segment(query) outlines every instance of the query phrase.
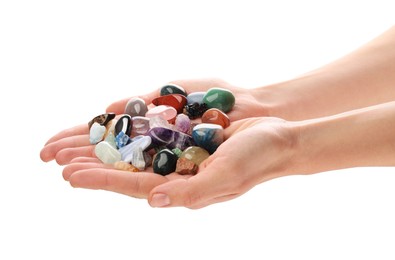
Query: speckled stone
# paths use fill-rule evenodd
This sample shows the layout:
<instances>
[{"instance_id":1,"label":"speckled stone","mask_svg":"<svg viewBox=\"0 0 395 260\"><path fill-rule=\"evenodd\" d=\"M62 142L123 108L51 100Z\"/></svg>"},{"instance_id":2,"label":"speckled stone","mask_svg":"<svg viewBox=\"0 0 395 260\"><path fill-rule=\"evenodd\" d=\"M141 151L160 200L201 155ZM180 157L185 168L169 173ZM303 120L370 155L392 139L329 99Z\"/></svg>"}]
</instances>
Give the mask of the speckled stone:
<instances>
[{"instance_id":1,"label":"speckled stone","mask_svg":"<svg viewBox=\"0 0 395 260\"><path fill-rule=\"evenodd\" d=\"M178 158L176 154L174 154L171 150L167 149L162 149L162 150L158 152L155 156L153 163L153 169L155 173L165 176L175 171Z\"/></svg>"},{"instance_id":2,"label":"speckled stone","mask_svg":"<svg viewBox=\"0 0 395 260\"><path fill-rule=\"evenodd\" d=\"M106 141L102 141L95 146L95 154L99 160L100 159L104 164L113 164L116 162L121 160L121 154L118 150L113 147L108 143Z\"/></svg>"},{"instance_id":3,"label":"speckled stone","mask_svg":"<svg viewBox=\"0 0 395 260\"><path fill-rule=\"evenodd\" d=\"M193 128L192 137L197 146L201 147L208 151L211 154L215 152L215 151L224 140L224 130L221 125L213 124L201 123L203 124L199 124Z\"/></svg>"},{"instance_id":4,"label":"speckled stone","mask_svg":"<svg viewBox=\"0 0 395 260\"><path fill-rule=\"evenodd\" d=\"M145 115L148 110L148 108L144 100L138 97L132 97L128 102L125 107L124 113L130 115L130 117L139 116L145 116Z\"/></svg>"},{"instance_id":5,"label":"speckled stone","mask_svg":"<svg viewBox=\"0 0 395 260\"><path fill-rule=\"evenodd\" d=\"M221 125L224 129L230 125L230 120L228 116L223 112L220 110L216 108L210 108L212 109L208 109L202 116L201 119L202 123L208 123Z\"/></svg>"},{"instance_id":6,"label":"speckled stone","mask_svg":"<svg viewBox=\"0 0 395 260\"><path fill-rule=\"evenodd\" d=\"M197 165L192 161L186 158L179 158L177 161L176 168L175 172L176 172L182 175L194 175L197 173L198 169L198 165Z\"/></svg>"},{"instance_id":7,"label":"speckled stone","mask_svg":"<svg viewBox=\"0 0 395 260\"><path fill-rule=\"evenodd\" d=\"M187 103L187 100L185 96L180 94L167 94L169 95L160 96L152 100L152 103L157 106L161 105L165 105L170 106L176 109L177 113L182 113L184 107Z\"/></svg>"},{"instance_id":8,"label":"speckled stone","mask_svg":"<svg viewBox=\"0 0 395 260\"><path fill-rule=\"evenodd\" d=\"M187 95L186 91L182 87L175 84L168 84L163 86L162 86L160 90L160 96L162 96L172 94L180 94L186 96L188 96Z\"/></svg>"},{"instance_id":9,"label":"speckled stone","mask_svg":"<svg viewBox=\"0 0 395 260\"><path fill-rule=\"evenodd\" d=\"M205 103L209 109L212 108L216 108L224 112L225 113L229 112L233 107L235 103L235 97L232 92L226 89L220 88L210 88L206 93L203 98L203 103Z\"/></svg>"}]
</instances>

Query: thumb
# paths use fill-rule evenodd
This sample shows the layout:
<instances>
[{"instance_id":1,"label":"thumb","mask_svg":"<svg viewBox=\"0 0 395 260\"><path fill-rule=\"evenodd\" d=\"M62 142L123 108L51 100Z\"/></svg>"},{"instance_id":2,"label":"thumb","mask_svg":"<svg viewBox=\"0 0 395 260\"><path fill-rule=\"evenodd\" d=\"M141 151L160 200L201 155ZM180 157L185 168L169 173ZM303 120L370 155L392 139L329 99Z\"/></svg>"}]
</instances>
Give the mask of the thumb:
<instances>
[{"instance_id":1,"label":"thumb","mask_svg":"<svg viewBox=\"0 0 395 260\"><path fill-rule=\"evenodd\" d=\"M170 207L183 206L189 208L198 208L202 205L206 205L208 201L213 201L213 199L227 195L229 190L224 179L223 174L219 174L208 170L204 170L196 175L188 179L176 179L157 186L150 192L148 199L150 206L155 207Z\"/></svg>"}]
</instances>

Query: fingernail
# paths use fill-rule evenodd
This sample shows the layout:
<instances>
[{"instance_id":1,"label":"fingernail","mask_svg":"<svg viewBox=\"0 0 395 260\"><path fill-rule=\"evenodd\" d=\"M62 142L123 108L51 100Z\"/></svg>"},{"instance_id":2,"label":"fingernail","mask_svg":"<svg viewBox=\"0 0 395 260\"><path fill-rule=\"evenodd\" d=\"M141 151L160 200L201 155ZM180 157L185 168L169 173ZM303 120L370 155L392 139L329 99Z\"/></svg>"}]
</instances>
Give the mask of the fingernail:
<instances>
[{"instance_id":1,"label":"fingernail","mask_svg":"<svg viewBox=\"0 0 395 260\"><path fill-rule=\"evenodd\" d=\"M157 193L152 196L152 197L150 205L153 207L164 207L170 205L170 198L165 194L161 193Z\"/></svg>"}]
</instances>

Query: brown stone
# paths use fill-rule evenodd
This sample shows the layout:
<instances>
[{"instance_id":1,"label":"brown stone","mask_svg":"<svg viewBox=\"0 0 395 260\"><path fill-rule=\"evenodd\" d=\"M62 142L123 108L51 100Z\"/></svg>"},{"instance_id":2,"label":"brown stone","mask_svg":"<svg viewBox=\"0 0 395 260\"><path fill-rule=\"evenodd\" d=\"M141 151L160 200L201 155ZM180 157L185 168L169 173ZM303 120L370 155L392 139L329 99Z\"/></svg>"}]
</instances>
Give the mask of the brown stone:
<instances>
[{"instance_id":1,"label":"brown stone","mask_svg":"<svg viewBox=\"0 0 395 260\"><path fill-rule=\"evenodd\" d=\"M136 167L129 163L122 161L118 161L114 163L114 168L120 170L134 172L139 172L140 170Z\"/></svg>"},{"instance_id":2,"label":"brown stone","mask_svg":"<svg viewBox=\"0 0 395 260\"><path fill-rule=\"evenodd\" d=\"M212 108L210 109L209 109L203 114L201 119L202 121L202 123L208 123L221 125L224 129L230 125L230 120L228 116L223 112L220 110L216 108Z\"/></svg>"},{"instance_id":3,"label":"brown stone","mask_svg":"<svg viewBox=\"0 0 395 260\"><path fill-rule=\"evenodd\" d=\"M198 170L198 166L192 161L186 158L179 158L177 161L176 168L175 172L176 172L182 175L194 175L196 174Z\"/></svg>"}]
</instances>

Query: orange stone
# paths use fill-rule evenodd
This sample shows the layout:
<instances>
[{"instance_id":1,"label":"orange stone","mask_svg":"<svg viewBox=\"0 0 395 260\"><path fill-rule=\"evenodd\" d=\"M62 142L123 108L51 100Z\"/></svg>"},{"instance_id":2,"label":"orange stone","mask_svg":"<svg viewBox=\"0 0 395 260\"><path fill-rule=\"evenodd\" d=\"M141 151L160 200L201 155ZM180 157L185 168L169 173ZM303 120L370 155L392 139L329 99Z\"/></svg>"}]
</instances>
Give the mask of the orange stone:
<instances>
[{"instance_id":1,"label":"orange stone","mask_svg":"<svg viewBox=\"0 0 395 260\"><path fill-rule=\"evenodd\" d=\"M187 100L185 96L180 94L168 94L168 95L156 97L152 102L155 106L164 105L170 106L176 109L178 113L182 113L183 109L187 103Z\"/></svg>"},{"instance_id":2,"label":"orange stone","mask_svg":"<svg viewBox=\"0 0 395 260\"><path fill-rule=\"evenodd\" d=\"M201 119L202 123L209 123L214 124L221 125L224 129L230 125L230 120L228 116L223 112L220 110L216 108L212 108L210 109L209 109L203 114Z\"/></svg>"}]
</instances>

